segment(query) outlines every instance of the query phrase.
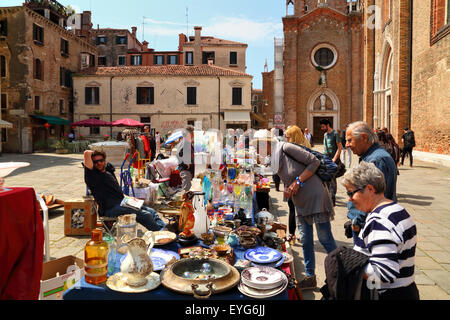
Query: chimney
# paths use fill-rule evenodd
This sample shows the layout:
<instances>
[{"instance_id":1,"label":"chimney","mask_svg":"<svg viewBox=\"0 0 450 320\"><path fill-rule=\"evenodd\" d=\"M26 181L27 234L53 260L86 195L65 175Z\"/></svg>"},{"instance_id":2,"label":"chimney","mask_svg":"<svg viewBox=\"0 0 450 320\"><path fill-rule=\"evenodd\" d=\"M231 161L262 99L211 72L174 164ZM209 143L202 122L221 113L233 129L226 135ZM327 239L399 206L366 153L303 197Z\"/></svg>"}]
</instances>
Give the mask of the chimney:
<instances>
[{"instance_id":1,"label":"chimney","mask_svg":"<svg viewBox=\"0 0 450 320\"><path fill-rule=\"evenodd\" d=\"M202 64L201 44L201 35L202 27L200 26L196 26L194 27L195 33L194 52L194 65L196 65L197 66Z\"/></svg>"},{"instance_id":2,"label":"chimney","mask_svg":"<svg viewBox=\"0 0 450 320\"><path fill-rule=\"evenodd\" d=\"M144 40L142 44L143 45L143 49L144 53L146 51L148 51L148 45L149 43L148 42Z\"/></svg>"},{"instance_id":3,"label":"chimney","mask_svg":"<svg viewBox=\"0 0 450 320\"><path fill-rule=\"evenodd\" d=\"M180 35L179 33L179 45L178 50L181 51L182 51L183 44L184 45L187 41L187 37L186 35L181 33Z\"/></svg>"},{"instance_id":4,"label":"chimney","mask_svg":"<svg viewBox=\"0 0 450 320\"><path fill-rule=\"evenodd\" d=\"M135 26L130 29L132 29L132 33L136 38L137 27L135 27Z\"/></svg>"}]
</instances>

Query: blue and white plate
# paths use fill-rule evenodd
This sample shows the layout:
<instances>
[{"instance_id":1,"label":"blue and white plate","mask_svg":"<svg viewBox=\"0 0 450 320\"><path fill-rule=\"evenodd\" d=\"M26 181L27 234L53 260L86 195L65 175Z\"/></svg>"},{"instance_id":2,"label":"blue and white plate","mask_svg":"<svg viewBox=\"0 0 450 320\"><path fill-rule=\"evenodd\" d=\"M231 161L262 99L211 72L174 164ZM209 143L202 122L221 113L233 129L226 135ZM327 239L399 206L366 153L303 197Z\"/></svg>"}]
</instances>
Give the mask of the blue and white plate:
<instances>
[{"instance_id":1,"label":"blue and white plate","mask_svg":"<svg viewBox=\"0 0 450 320\"><path fill-rule=\"evenodd\" d=\"M246 259L256 263L264 263L264 264L277 262L282 258L282 254L278 251L274 249L267 247L255 247L257 248L250 249L246 251L244 256L245 258Z\"/></svg>"},{"instance_id":2,"label":"blue and white plate","mask_svg":"<svg viewBox=\"0 0 450 320\"><path fill-rule=\"evenodd\" d=\"M252 266L258 267L256 266L262 266L276 268L280 267L284 262L285 259L283 255L282 258L278 261L271 263L258 263L252 262Z\"/></svg>"}]
</instances>

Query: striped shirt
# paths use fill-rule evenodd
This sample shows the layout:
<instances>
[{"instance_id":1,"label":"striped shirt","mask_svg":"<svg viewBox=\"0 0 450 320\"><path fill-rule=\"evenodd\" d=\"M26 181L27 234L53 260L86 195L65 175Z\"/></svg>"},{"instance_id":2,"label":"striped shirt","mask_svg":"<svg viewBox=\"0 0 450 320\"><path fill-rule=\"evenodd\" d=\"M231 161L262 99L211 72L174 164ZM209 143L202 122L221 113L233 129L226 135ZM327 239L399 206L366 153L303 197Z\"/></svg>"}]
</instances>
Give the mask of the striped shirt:
<instances>
[{"instance_id":1,"label":"striped shirt","mask_svg":"<svg viewBox=\"0 0 450 320\"><path fill-rule=\"evenodd\" d=\"M369 214L364 227L361 231L355 244L354 249L369 256L369 262L366 269L366 274L370 277L368 281L374 281L374 288L381 290L391 289L408 286L414 282L415 254L417 239L417 233L416 226L412 218L402 206L396 203L391 203L379 207Z\"/></svg>"}]
</instances>

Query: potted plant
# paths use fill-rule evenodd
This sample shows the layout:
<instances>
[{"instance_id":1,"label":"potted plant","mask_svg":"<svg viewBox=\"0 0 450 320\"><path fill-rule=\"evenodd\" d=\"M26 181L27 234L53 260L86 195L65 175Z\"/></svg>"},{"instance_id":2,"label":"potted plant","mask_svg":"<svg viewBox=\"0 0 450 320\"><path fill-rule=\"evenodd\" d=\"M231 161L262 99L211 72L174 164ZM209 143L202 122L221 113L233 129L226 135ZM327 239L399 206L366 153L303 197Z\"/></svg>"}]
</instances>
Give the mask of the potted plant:
<instances>
[{"instance_id":1,"label":"potted plant","mask_svg":"<svg viewBox=\"0 0 450 320\"><path fill-rule=\"evenodd\" d=\"M65 154L69 153L69 145L67 140L65 139L61 139L52 145L52 147L56 149L55 152L58 154Z\"/></svg>"}]
</instances>

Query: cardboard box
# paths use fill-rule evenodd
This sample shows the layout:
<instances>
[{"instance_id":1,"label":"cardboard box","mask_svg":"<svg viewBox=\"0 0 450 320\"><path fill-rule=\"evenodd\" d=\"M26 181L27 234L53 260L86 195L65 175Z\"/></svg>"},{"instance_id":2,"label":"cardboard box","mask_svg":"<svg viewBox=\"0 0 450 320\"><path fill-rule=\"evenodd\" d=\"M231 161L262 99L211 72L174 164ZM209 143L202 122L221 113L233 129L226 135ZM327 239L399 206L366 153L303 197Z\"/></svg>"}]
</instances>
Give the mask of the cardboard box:
<instances>
[{"instance_id":1,"label":"cardboard box","mask_svg":"<svg viewBox=\"0 0 450 320\"><path fill-rule=\"evenodd\" d=\"M43 263L43 271L42 273L39 300L62 300L64 291L75 285L85 274L84 267L84 262L83 260L73 256L67 256L62 258Z\"/></svg>"},{"instance_id":2,"label":"cardboard box","mask_svg":"<svg viewBox=\"0 0 450 320\"><path fill-rule=\"evenodd\" d=\"M66 236L75 235L77 236L82 235L90 235L92 231L96 228L97 222L97 207L95 201L91 199L86 199L82 200L73 200L65 201L64 206L64 232Z\"/></svg>"}]
</instances>

